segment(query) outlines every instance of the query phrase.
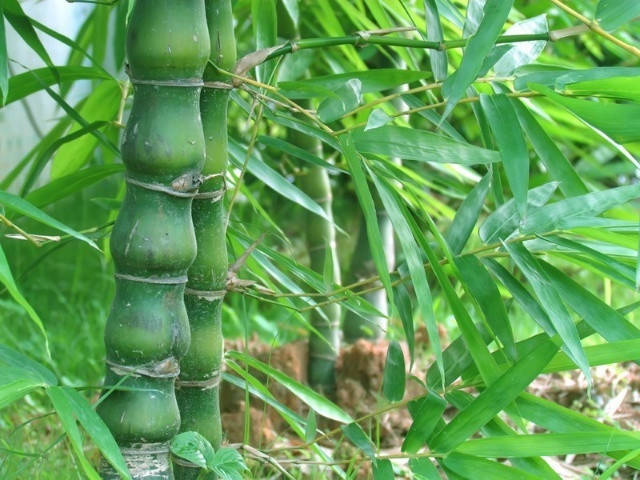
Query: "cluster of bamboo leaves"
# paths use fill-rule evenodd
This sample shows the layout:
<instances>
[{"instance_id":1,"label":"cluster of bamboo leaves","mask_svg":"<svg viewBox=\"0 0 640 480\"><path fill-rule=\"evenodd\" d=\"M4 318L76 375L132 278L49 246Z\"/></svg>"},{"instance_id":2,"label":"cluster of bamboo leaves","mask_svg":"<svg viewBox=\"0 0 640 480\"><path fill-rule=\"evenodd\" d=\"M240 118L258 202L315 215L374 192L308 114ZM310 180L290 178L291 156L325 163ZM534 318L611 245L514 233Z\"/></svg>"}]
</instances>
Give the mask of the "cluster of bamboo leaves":
<instances>
[{"instance_id":1,"label":"cluster of bamboo leaves","mask_svg":"<svg viewBox=\"0 0 640 480\"><path fill-rule=\"evenodd\" d=\"M436 464L451 478L560 478L541 456L596 453L613 458L611 467L599 478L608 478L624 464L639 469L640 436L526 393L528 387L539 374L579 369L590 383L590 367L637 360L640 341L634 297L639 282L637 213L640 98L640 29L632 21L640 12L636 0L558 1L468 0L239 0L234 3L239 53L271 48L261 61L227 73L237 86L232 95L229 189L229 243L243 287L225 305L226 322L232 324L252 310L303 332L311 330L307 313L332 302L365 319L380 314L362 295L369 289L384 288L392 321L382 397L386 407L406 408L406 381L419 381L425 393L407 403L414 420L401 448L415 478L440 479ZM132 93L124 72L124 31L132 0L94 6L75 38L68 38L27 16L17 0L3 0L0 27L0 87L3 105L27 101L30 94L45 91L59 107L58 121L22 159L12 159L12 169L0 177L0 218L4 226L0 247L0 281L8 294L23 308L42 334L43 362L50 362L44 306L32 305L2 249L49 249L84 241L108 259L107 236L124 191L118 141ZM228 352L225 379L276 409L308 448L309 455L330 464L333 459L316 445L319 438L343 435L361 450L361 461L371 461L376 480L387 480L403 467L378 452L375 439L333 402L268 365L239 352ZM127 477L126 467L112 438L81 392L60 382L52 372L9 347L0 347L0 409L43 387L81 467L90 478L98 478L84 453L78 422L106 458ZM313 165L326 168L332 179L335 225L341 242L349 246L353 217L366 229L375 276L353 284L334 285L332 272L309 270L301 244L300 219L312 214L330 221L322 207L296 184L296 177ZM90 197L97 183L112 182L113 197L96 199L104 206L103 223L90 222L73 228L55 219L55 203L81 195ZM232 452L212 452L191 435L174 443L174 453L217 469L231 458L230 478L241 473ZM11 47L5 42L5 25L10 25L42 61L43 67L10 75ZM281 404L248 367L283 385L310 407L312 414L305 419ZM398 265L388 268L378 220L381 209L389 216L397 240ZM426 358L417 354L416 329L425 326L434 358L425 379L405 374ZM41 40L46 36L71 47L67 63L55 66ZM302 149L286 139L290 129L322 142L324 155ZM71 105L67 96L77 81L93 85L84 99ZM345 424L337 433L317 430L316 414ZM57 235L39 236L20 227L25 218L33 221ZM445 349L440 343L437 324L450 326L455 338ZM294 24L303 39L282 38L282 23ZM345 479L357 468L357 462L345 469L335 465L325 470ZM406 366L399 340L407 341L411 360ZM441 416L449 406L458 411L448 424ZM545 434L530 434L532 424L546 430Z\"/></svg>"}]
</instances>

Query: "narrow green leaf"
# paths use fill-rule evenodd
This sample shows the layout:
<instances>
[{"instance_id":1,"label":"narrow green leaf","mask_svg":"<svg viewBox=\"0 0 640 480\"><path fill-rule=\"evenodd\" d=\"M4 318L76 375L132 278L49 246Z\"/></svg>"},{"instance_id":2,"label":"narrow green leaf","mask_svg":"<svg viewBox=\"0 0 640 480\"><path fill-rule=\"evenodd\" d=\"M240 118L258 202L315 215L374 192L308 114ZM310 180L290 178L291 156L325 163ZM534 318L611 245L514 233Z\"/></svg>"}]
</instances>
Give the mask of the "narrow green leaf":
<instances>
[{"instance_id":1,"label":"narrow green leaf","mask_svg":"<svg viewBox=\"0 0 640 480\"><path fill-rule=\"evenodd\" d=\"M484 222L480 227L478 232L482 241L486 243L492 243L499 239L507 238L519 225L519 218L515 203L513 199L506 202L496 209ZM534 207L539 207L545 204L552 196L558 186L558 182L551 182L530 190L527 197L529 211Z\"/></svg>"},{"instance_id":2,"label":"narrow green leaf","mask_svg":"<svg viewBox=\"0 0 640 480\"><path fill-rule=\"evenodd\" d=\"M358 152L396 157L406 160L414 160L422 162L451 163L466 165L488 164L501 161L498 153L475 146L467 144L424 130L392 126L387 125L373 130L357 130L353 132L353 141Z\"/></svg>"},{"instance_id":3,"label":"narrow green leaf","mask_svg":"<svg viewBox=\"0 0 640 480\"><path fill-rule=\"evenodd\" d=\"M597 8L595 18L598 23L606 30L611 31L616 29L640 14L640 3L634 0L599 0Z\"/></svg>"},{"instance_id":4,"label":"narrow green leaf","mask_svg":"<svg viewBox=\"0 0 640 480\"><path fill-rule=\"evenodd\" d=\"M426 443L441 419L447 404L441 397L433 392L429 392L426 396L413 401L414 408L409 410L415 412L412 425L406 435L402 445L402 451L411 454L417 453Z\"/></svg>"},{"instance_id":5,"label":"narrow green leaf","mask_svg":"<svg viewBox=\"0 0 640 480\"><path fill-rule=\"evenodd\" d=\"M84 472L90 480L100 480L100 477L85 455L83 447L82 436L77 425L75 414L73 407L70 403L63 387L49 387L46 391L50 399L71 444L73 450ZM125 479L130 477L125 475Z\"/></svg>"},{"instance_id":6,"label":"narrow green leaf","mask_svg":"<svg viewBox=\"0 0 640 480\"><path fill-rule=\"evenodd\" d=\"M342 426L341 429L345 436L358 448L366 455L372 459L375 457L375 446L371 440L360 426L356 423L351 423Z\"/></svg>"},{"instance_id":7,"label":"narrow green leaf","mask_svg":"<svg viewBox=\"0 0 640 480\"><path fill-rule=\"evenodd\" d=\"M443 116L446 119L459 100L463 98L466 90L476 78L482 67L484 60L492 49L506 21L513 4L513 0L487 0L483 10L484 14L476 32L470 39L465 50L460 66L457 71L446 80L443 86L443 94L447 103Z\"/></svg>"},{"instance_id":8,"label":"narrow green leaf","mask_svg":"<svg viewBox=\"0 0 640 480\"><path fill-rule=\"evenodd\" d=\"M443 34L443 30L440 19L437 0L425 0L425 13L427 28L427 40L441 42L444 40ZM429 54L430 62L435 81L438 82L445 80L448 72L448 61L446 51L438 51L432 50Z\"/></svg>"},{"instance_id":9,"label":"narrow green leaf","mask_svg":"<svg viewBox=\"0 0 640 480\"><path fill-rule=\"evenodd\" d=\"M517 359L517 353L513 333L506 310L499 291L494 281L480 261L475 256L468 255L464 256L456 257L455 261L465 283L471 293L478 303L490 327L502 343L508 356L513 360Z\"/></svg>"},{"instance_id":10,"label":"narrow green leaf","mask_svg":"<svg viewBox=\"0 0 640 480\"><path fill-rule=\"evenodd\" d=\"M271 377L281 384L319 414L328 418L344 423L350 423L354 420L346 413L332 402L308 387L303 385L281 372L249 356L239 352L232 351L225 354L230 358L243 363Z\"/></svg>"},{"instance_id":11,"label":"narrow green leaf","mask_svg":"<svg viewBox=\"0 0 640 480\"><path fill-rule=\"evenodd\" d=\"M77 66L57 66L53 68L46 67L32 70L12 76L9 80L9 94L5 99L4 105L20 100L36 92L43 90L45 85L50 86L57 84L61 84L70 83L78 80L95 79L107 79L112 78L104 71L95 67Z\"/></svg>"},{"instance_id":12,"label":"narrow green leaf","mask_svg":"<svg viewBox=\"0 0 640 480\"><path fill-rule=\"evenodd\" d=\"M33 360L29 357L4 345L0 344L0 364L10 367L16 367L28 371L28 377L42 380L47 385L57 385L57 379L54 373L39 363Z\"/></svg>"},{"instance_id":13,"label":"narrow green leaf","mask_svg":"<svg viewBox=\"0 0 640 480\"><path fill-rule=\"evenodd\" d=\"M317 112L319 117L323 122L328 123L335 121L358 106L362 100L361 82L357 79L351 79L335 91L333 95L322 101L318 107Z\"/></svg>"},{"instance_id":14,"label":"narrow green leaf","mask_svg":"<svg viewBox=\"0 0 640 480\"><path fill-rule=\"evenodd\" d=\"M131 479L127 467L121 452L116 442L108 428L101 418L94 410L85 398L74 389L67 387L51 387L48 391L50 398L56 397L57 401L55 402L58 406L62 397L71 409L74 415L89 435L93 442L98 448L105 459L125 478ZM51 389L57 390L52 394Z\"/></svg>"},{"instance_id":15,"label":"narrow green leaf","mask_svg":"<svg viewBox=\"0 0 640 480\"><path fill-rule=\"evenodd\" d=\"M91 239L53 218L24 199L6 192L0 190L0 205L3 205L7 210L15 212L33 219L43 224L61 231L71 236L88 244L95 249L100 250L97 246Z\"/></svg>"},{"instance_id":16,"label":"narrow green leaf","mask_svg":"<svg viewBox=\"0 0 640 480\"><path fill-rule=\"evenodd\" d=\"M534 62L543 51L547 43L544 39L539 41L520 42L509 44L510 48L495 64L493 68L496 75L502 77L507 77L513 74L516 69ZM523 35L548 32L547 16L543 14L517 22L505 31L503 35Z\"/></svg>"},{"instance_id":17,"label":"narrow green leaf","mask_svg":"<svg viewBox=\"0 0 640 480\"><path fill-rule=\"evenodd\" d=\"M261 144L269 146L275 149L286 153L294 157L304 161L312 165L316 165L321 166L331 172L336 173L345 173L345 171L327 162L321 158L306 150L290 143L285 140L268 136L259 136L258 140Z\"/></svg>"},{"instance_id":18,"label":"narrow green leaf","mask_svg":"<svg viewBox=\"0 0 640 480\"><path fill-rule=\"evenodd\" d=\"M363 161L356 150L351 135L340 137L341 150L346 159L351 173L355 188L356 194L364 215L371 253L382 283L385 287L387 294L389 303L393 305L393 292L388 267L384 250L375 207L367 181L363 166Z\"/></svg>"},{"instance_id":19,"label":"narrow green leaf","mask_svg":"<svg viewBox=\"0 0 640 480\"><path fill-rule=\"evenodd\" d=\"M400 401L404 397L406 378L406 370L404 356L401 346L398 342L392 341L389 345L386 358L383 379L383 394L388 401L395 402Z\"/></svg>"},{"instance_id":20,"label":"narrow green leaf","mask_svg":"<svg viewBox=\"0 0 640 480\"><path fill-rule=\"evenodd\" d=\"M34 29L30 19L25 13L17 0L4 0L3 5L5 17L14 29L21 37L24 41L50 68L53 64L50 57Z\"/></svg>"},{"instance_id":21,"label":"narrow green leaf","mask_svg":"<svg viewBox=\"0 0 640 480\"><path fill-rule=\"evenodd\" d=\"M482 179L465 197L461 205L457 210L454 219L445 236L452 253L456 255L460 254L464 248L477 222L491 184L491 174L487 173Z\"/></svg>"},{"instance_id":22,"label":"narrow green leaf","mask_svg":"<svg viewBox=\"0 0 640 480\"><path fill-rule=\"evenodd\" d=\"M415 354L415 334L413 316L413 311L410 297L406 287L401 283L394 288L395 295L394 293L395 302L402 324L409 351L411 365L413 365Z\"/></svg>"},{"instance_id":23,"label":"narrow green leaf","mask_svg":"<svg viewBox=\"0 0 640 480\"><path fill-rule=\"evenodd\" d=\"M388 214L406 259L413 286L415 290L420 311L426 325L428 334L435 352L437 365L442 365L441 349L436 321L433 310L432 297L419 248L413 236L407 218L410 214L406 209L400 199L392 193L391 187L369 170L370 175L375 184L381 200ZM404 392L404 381L402 391ZM404 368L404 359L402 363Z\"/></svg>"},{"instance_id":24,"label":"narrow green leaf","mask_svg":"<svg viewBox=\"0 0 640 480\"><path fill-rule=\"evenodd\" d=\"M373 110L369 116L367 121L367 125L365 126L364 131L376 129L388 124L393 120L383 109L379 108Z\"/></svg>"},{"instance_id":25,"label":"narrow green leaf","mask_svg":"<svg viewBox=\"0 0 640 480\"><path fill-rule=\"evenodd\" d=\"M553 180L557 181L560 189L566 196L575 196L589 193L582 180L571 164L529 111L519 100L511 99L520 123L521 127L528 137L533 147Z\"/></svg>"},{"instance_id":26,"label":"narrow green leaf","mask_svg":"<svg viewBox=\"0 0 640 480\"><path fill-rule=\"evenodd\" d=\"M321 206L296 186L286 179L279 173L266 164L254 151L249 158L248 167L248 171L276 192L294 203L332 223L332 219L327 216L327 214ZM239 143L234 139L230 137L229 142L229 151L231 155L231 160L236 166L241 167L245 160L247 150L246 146Z\"/></svg>"},{"instance_id":27,"label":"narrow green leaf","mask_svg":"<svg viewBox=\"0 0 640 480\"><path fill-rule=\"evenodd\" d=\"M251 0L251 22L256 49L258 50L274 46L277 42L277 13L275 0ZM258 66L256 70L256 76L257 80L263 83L269 83L275 67L275 63L273 60Z\"/></svg>"},{"instance_id":28,"label":"narrow green leaf","mask_svg":"<svg viewBox=\"0 0 640 480\"><path fill-rule=\"evenodd\" d=\"M516 206L521 218L526 218L527 199L529 172L529 157L528 150L521 132L514 108L507 97L501 94L492 96L481 94L480 99L482 107L496 139L497 144L501 154L503 164L509 184L514 195Z\"/></svg>"},{"instance_id":29,"label":"narrow green leaf","mask_svg":"<svg viewBox=\"0 0 640 480\"><path fill-rule=\"evenodd\" d=\"M551 281L536 258L521 244L504 243L505 248L513 260L523 273L539 299L542 307L545 311L572 358L582 371L589 382L591 382L591 376L588 363L575 325L573 321Z\"/></svg>"},{"instance_id":30,"label":"narrow green leaf","mask_svg":"<svg viewBox=\"0 0 640 480\"><path fill-rule=\"evenodd\" d=\"M464 454L453 452L444 459L444 465L465 478L480 478L489 480L493 479L498 480L540 480L540 477L519 469L486 459Z\"/></svg>"},{"instance_id":31,"label":"narrow green leaf","mask_svg":"<svg viewBox=\"0 0 640 480\"><path fill-rule=\"evenodd\" d=\"M545 434L512 436L504 438L494 437L471 440L458 448L458 452L485 457L499 457L504 458L530 456L556 456L572 454L605 453L640 448L640 435L634 432L604 433L593 431L595 432L575 432L563 434Z\"/></svg>"},{"instance_id":32,"label":"narrow green leaf","mask_svg":"<svg viewBox=\"0 0 640 480\"><path fill-rule=\"evenodd\" d=\"M437 451L448 452L456 448L488 422L502 410L515 400L520 393L533 381L555 354L558 347L550 340L543 343L526 357L522 358L483 391L442 430L436 436L430 443L431 448ZM538 456L533 452L525 456ZM474 452L464 451L464 453L476 454ZM515 438L506 435L505 439ZM463 445L469 445L469 441ZM457 451L463 451L461 447ZM503 456L499 454L495 456Z\"/></svg>"},{"instance_id":33,"label":"narrow green leaf","mask_svg":"<svg viewBox=\"0 0 640 480\"><path fill-rule=\"evenodd\" d=\"M441 477L437 469L430 459L426 458L411 458L409 461L409 467L417 480L441 480Z\"/></svg>"},{"instance_id":34,"label":"narrow green leaf","mask_svg":"<svg viewBox=\"0 0 640 480\"><path fill-rule=\"evenodd\" d=\"M373 480L394 480L393 465L389 459L375 459L373 462Z\"/></svg>"},{"instance_id":35,"label":"narrow green leaf","mask_svg":"<svg viewBox=\"0 0 640 480\"><path fill-rule=\"evenodd\" d=\"M314 439L316 435L317 423L317 419L314 411L309 409L309 413L307 417L307 423L305 431L304 439L306 443L311 443Z\"/></svg>"},{"instance_id":36,"label":"narrow green leaf","mask_svg":"<svg viewBox=\"0 0 640 480\"><path fill-rule=\"evenodd\" d=\"M279 82L278 86L289 98L296 99L310 98L330 96L334 92L343 87L351 80L358 80L360 84L360 90L362 94L391 90L401 85L414 82L431 77L431 72L381 68L377 69L358 71L322 76L316 76L312 78L293 82Z\"/></svg>"},{"instance_id":37,"label":"narrow green leaf","mask_svg":"<svg viewBox=\"0 0 640 480\"><path fill-rule=\"evenodd\" d=\"M42 321L37 313L23 295L18 288L13 277L7 258L0 244L0 281L5 287L13 299L24 309L43 335L45 343L45 347L47 356L50 357L50 352L49 348L48 337Z\"/></svg>"},{"instance_id":38,"label":"narrow green leaf","mask_svg":"<svg viewBox=\"0 0 640 480\"><path fill-rule=\"evenodd\" d=\"M2 103L6 104L10 87L9 82L8 53L7 50L5 26L4 15L2 5L0 5L0 90L2 94Z\"/></svg>"},{"instance_id":39,"label":"narrow green leaf","mask_svg":"<svg viewBox=\"0 0 640 480\"><path fill-rule=\"evenodd\" d=\"M525 234L538 233L545 233L560 227L569 220L582 217L595 217L606 211L640 197L640 184L634 184L590 193L562 200L551 204L530 209L527 217L520 227L520 231Z\"/></svg>"},{"instance_id":40,"label":"narrow green leaf","mask_svg":"<svg viewBox=\"0 0 640 480\"><path fill-rule=\"evenodd\" d=\"M3 367L0 371L0 411L4 408L40 387L47 386L47 383L37 376L34 376L32 371L15 366Z\"/></svg>"},{"instance_id":41,"label":"narrow green leaf","mask_svg":"<svg viewBox=\"0 0 640 480\"><path fill-rule=\"evenodd\" d=\"M539 84L530 83L529 87L533 90L541 93L556 103L566 108L586 123L603 132L617 142L621 144L640 141L640 133L633 123L640 115L640 103L626 103L622 104L600 101L592 101L566 97L554 92L549 88Z\"/></svg>"}]
</instances>

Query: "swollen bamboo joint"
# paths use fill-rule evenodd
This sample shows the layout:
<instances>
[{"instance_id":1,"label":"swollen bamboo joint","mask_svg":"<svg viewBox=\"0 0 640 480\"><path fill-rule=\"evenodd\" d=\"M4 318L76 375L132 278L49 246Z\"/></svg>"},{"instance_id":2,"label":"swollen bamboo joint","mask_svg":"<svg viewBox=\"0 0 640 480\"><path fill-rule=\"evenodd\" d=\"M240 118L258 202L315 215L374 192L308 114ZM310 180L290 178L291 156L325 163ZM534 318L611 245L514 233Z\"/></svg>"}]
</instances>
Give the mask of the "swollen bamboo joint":
<instances>
[{"instance_id":1,"label":"swollen bamboo joint","mask_svg":"<svg viewBox=\"0 0 640 480\"><path fill-rule=\"evenodd\" d=\"M224 206L225 176L227 165L227 108L230 90L226 88L214 65L226 70L232 69L236 61L236 51L231 4L231 0L205 0L207 20L211 46L211 61L204 73L205 88L202 93L200 103L206 150L206 159L203 170L205 181L200 188L200 192L194 200L192 213L197 242L197 257L188 272L188 283L185 296L191 331L191 345L187 354L181 361L181 371L176 390L182 421L181 431L196 431L205 437L216 449L220 444L222 435L219 402L219 388L221 377L223 342L221 323L221 313L227 281L228 263L226 244L226 218ZM175 460L176 478L180 480L195 479L201 472L196 466L180 460ZM211 474L208 478L216 478Z\"/></svg>"},{"instance_id":2,"label":"swollen bamboo joint","mask_svg":"<svg viewBox=\"0 0 640 480\"><path fill-rule=\"evenodd\" d=\"M199 185L205 157L205 143L200 115L200 95L204 69L210 54L210 43L205 17L204 0L137 0L128 26L126 46L131 79L135 89L134 103L122 141L122 156L126 168L127 194L110 238L116 272L116 293L105 331L107 358L106 386L121 386L109 394L98 410L120 446L133 479L158 480L173 479L168 443L180 428L180 416L174 390L175 381L179 373L179 359L187 353L190 341L190 331L183 297L187 280L187 271L196 256L196 243L191 215L191 206ZM121 477L106 464L101 475L107 480Z\"/></svg>"}]
</instances>

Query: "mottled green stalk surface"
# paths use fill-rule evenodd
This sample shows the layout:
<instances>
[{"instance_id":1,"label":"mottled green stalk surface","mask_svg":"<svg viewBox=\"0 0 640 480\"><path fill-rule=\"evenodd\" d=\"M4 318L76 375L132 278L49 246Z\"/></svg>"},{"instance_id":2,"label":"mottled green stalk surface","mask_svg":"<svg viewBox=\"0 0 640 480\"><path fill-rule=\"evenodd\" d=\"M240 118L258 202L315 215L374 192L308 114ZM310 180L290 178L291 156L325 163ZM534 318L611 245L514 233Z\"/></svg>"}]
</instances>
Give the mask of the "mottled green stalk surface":
<instances>
[{"instance_id":1,"label":"mottled green stalk surface","mask_svg":"<svg viewBox=\"0 0 640 480\"><path fill-rule=\"evenodd\" d=\"M116 294L106 328L107 369L106 386L119 384L129 389L113 391L100 406L98 411L119 443L134 479L161 480L173 478L167 443L180 429L180 416L173 386L179 371L179 360L189 349L190 332L183 298L187 271L196 256L196 244L191 214L191 206L205 158L205 148L200 115L201 80L210 51L203 0L137 0L128 28L126 45L131 78L135 88L134 102L122 143L122 156L126 167L127 193L111 237L111 246L116 269ZM121 478L109 467L103 466L103 477L107 479Z\"/></svg>"}]
</instances>

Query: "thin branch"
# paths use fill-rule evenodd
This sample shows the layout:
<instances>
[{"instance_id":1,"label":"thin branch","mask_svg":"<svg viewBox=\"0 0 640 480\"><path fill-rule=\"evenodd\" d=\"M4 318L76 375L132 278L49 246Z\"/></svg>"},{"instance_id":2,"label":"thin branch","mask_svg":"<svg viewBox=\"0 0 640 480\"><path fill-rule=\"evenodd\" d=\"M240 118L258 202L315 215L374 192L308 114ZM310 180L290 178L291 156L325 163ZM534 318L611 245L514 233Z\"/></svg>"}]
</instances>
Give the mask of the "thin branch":
<instances>
[{"instance_id":1,"label":"thin branch","mask_svg":"<svg viewBox=\"0 0 640 480\"><path fill-rule=\"evenodd\" d=\"M601 28L597 22L586 17L570 7L560 0L550 0L553 4L581 22L593 32L610 41L621 48L635 56L640 58L640 49L621 40Z\"/></svg>"}]
</instances>

